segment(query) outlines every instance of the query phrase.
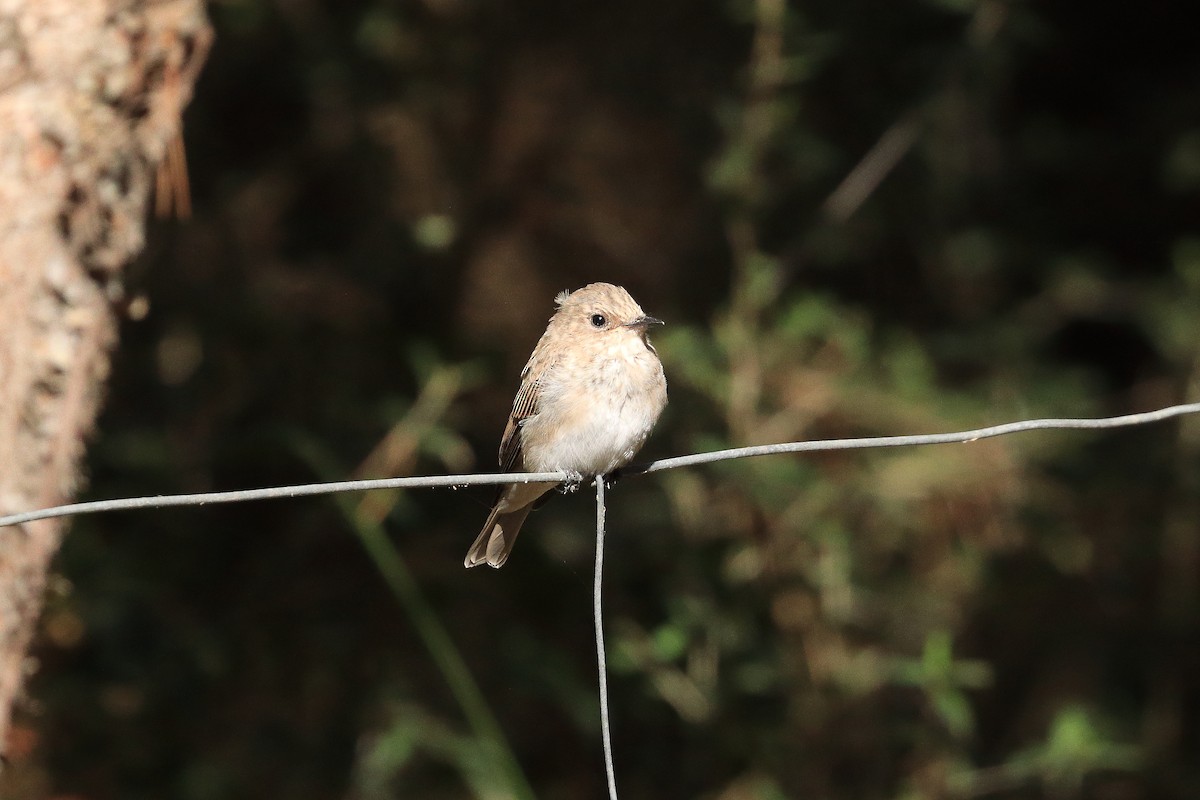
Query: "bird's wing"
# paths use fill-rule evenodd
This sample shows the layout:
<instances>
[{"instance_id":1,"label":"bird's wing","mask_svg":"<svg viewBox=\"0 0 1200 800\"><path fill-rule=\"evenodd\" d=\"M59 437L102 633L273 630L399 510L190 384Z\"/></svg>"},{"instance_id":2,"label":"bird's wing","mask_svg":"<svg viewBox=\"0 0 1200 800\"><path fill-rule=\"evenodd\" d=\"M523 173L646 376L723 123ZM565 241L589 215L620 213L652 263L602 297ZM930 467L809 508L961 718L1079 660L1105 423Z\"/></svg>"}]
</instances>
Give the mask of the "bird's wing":
<instances>
[{"instance_id":1,"label":"bird's wing","mask_svg":"<svg viewBox=\"0 0 1200 800\"><path fill-rule=\"evenodd\" d=\"M522 459L521 426L525 420L537 414L541 392L541 381L537 379L529 380L533 358L523 371L521 386L514 400L513 407L502 438L499 453L499 461L502 472L509 472L516 468L520 468Z\"/></svg>"}]
</instances>

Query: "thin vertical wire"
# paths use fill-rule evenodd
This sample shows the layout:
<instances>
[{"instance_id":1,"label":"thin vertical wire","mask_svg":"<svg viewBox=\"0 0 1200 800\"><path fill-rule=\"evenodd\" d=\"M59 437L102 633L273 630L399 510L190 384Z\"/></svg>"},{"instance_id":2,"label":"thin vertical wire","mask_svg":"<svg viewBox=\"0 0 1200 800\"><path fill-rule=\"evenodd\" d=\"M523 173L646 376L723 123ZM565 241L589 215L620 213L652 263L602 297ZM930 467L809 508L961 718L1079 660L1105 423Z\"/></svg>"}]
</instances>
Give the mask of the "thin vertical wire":
<instances>
[{"instance_id":1,"label":"thin vertical wire","mask_svg":"<svg viewBox=\"0 0 1200 800\"><path fill-rule=\"evenodd\" d=\"M602 590L603 556L605 529L605 493L604 476L597 476L595 481L596 487L597 520L593 596L593 610L597 655L602 738L609 795L610 800L618 800L612 752L608 698L607 675L602 608Z\"/></svg>"}]
</instances>

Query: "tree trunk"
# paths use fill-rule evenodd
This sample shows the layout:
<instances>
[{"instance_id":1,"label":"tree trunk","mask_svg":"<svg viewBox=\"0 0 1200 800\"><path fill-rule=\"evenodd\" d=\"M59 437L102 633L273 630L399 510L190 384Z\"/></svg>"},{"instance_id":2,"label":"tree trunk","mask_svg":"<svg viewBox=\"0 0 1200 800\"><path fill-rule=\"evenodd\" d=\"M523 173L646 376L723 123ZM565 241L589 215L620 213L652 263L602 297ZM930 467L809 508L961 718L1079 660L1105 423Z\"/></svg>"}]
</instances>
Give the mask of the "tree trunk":
<instances>
[{"instance_id":1,"label":"tree trunk","mask_svg":"<svg viewBox=\"0 0 1200 800\"><path fill-rule=\"evenodd\" d=\"M0 515L68 502L80 484L80 461L98 409L116 335L123 265L143 247L143 219L154 172L180 128L180 116L211 38L201 0L0 0ZM6 742L12 705L28 671L26 653L39 613L47 569L61 537L62 521L48 520L0 529L0 747Z\"/></svg>"}]
</instances>

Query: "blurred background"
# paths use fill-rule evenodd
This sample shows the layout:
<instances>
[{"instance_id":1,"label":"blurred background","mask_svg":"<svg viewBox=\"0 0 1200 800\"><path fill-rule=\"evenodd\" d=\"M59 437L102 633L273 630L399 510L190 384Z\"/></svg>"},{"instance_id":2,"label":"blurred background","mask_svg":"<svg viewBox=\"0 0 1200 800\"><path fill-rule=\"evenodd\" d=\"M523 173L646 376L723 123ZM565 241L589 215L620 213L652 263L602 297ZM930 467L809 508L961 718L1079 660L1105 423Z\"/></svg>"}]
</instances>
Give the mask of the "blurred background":
<instances>
[{"instance_id":1,"label":"blurred background","mask_svg":"<svg viewBox=\"0 0 1200 800\"><path fill-rule=\"evenodd\" d=\"M531 0L213 0L217 41L185 120L193 214L154 223L144 257L128 272L129 309L99 435L90 446L88 499L229 489L371 476L490 471L520 369L563 290L601 279L623 285L667 326L655 335L672 398L643 458L786 440L949 431L1038 416L1112 415L1200 399L1200 62L1188 4L1088 5L1000 0L673 0L582 4ZM1108 433L1043 432L956 446L759 458L627 479L610 494L606 593L617 779L624 798L1195 798L1200 790L1200 419ZM461 558L486 516L490 490L384 493L92 516L75 520L58 559L3 793L28 798L596 798L604 793L590 611L593 503L588 492L555 499L532 517L505 569L464 571Z\"/></svg>"}]
</instances>

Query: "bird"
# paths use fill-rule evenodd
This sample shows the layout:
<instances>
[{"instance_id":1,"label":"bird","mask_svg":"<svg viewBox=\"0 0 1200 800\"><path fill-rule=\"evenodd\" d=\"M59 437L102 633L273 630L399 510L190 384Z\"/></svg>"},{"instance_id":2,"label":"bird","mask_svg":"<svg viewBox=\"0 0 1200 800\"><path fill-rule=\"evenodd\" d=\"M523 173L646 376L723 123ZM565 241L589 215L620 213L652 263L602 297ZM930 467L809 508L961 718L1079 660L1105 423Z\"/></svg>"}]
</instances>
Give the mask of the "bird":
<instances>
[{"instance_id":1,"label":"bird","mask_svg":"<svg viewBox=\"0 0 1200 800\"><path fill-rule=\"evenodd\" d=\"M565 472L568 476L567 489L577 488L585 477L607 476L629 463L645 442L667 403L667 386L662 364L648 337L648 329L664 322L646 314L624 288L599 281L555 297L556 310L521 373L521 380L499 448L499 462L502 472ZM523 522L539 500L561 482L534 482L503 485L478 536L463 562L469 568L484 564L498 569L507 561Z\"/></svg>"}]
</instances>

